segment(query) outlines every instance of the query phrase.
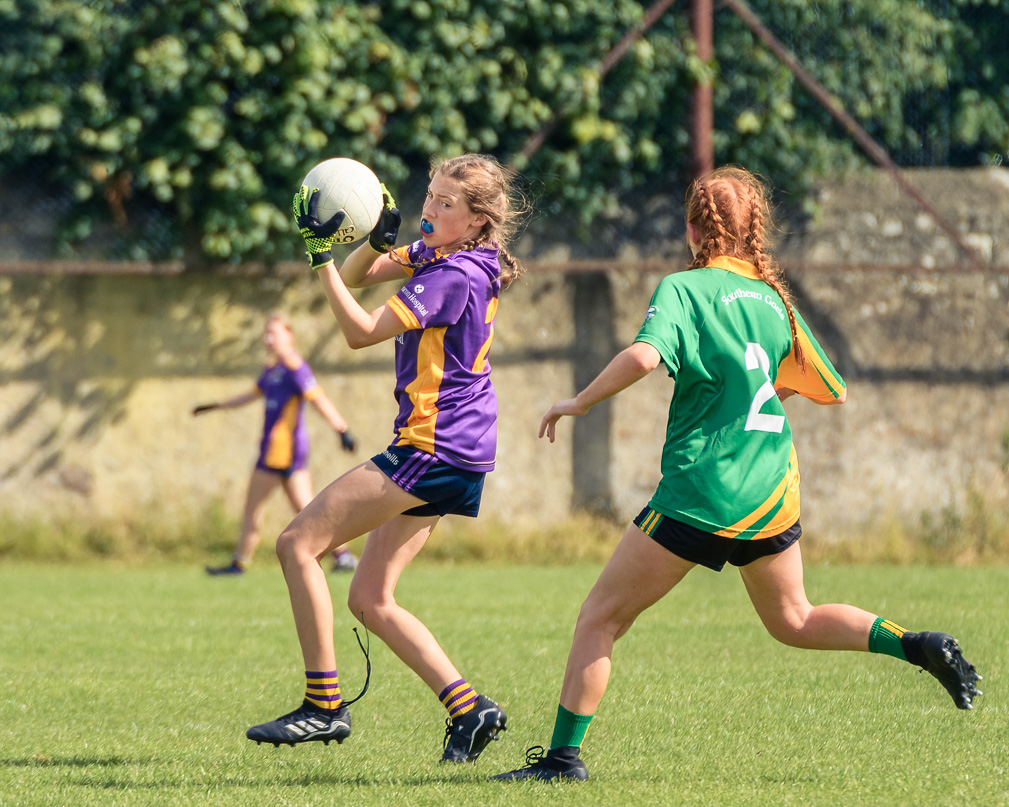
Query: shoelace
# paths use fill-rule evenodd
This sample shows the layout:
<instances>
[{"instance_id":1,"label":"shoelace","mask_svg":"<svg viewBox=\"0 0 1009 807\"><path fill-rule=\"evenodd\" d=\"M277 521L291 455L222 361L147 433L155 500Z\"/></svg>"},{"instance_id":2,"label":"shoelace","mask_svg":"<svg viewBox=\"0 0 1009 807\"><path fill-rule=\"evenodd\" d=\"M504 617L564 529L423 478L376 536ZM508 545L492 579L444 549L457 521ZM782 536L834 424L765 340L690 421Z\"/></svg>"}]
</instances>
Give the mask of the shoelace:
<instances>
[{"instance_id":1,"label":"shoelace","mask_svg":"<svg viewBox=\"0 0 1009 807\"><path fill-rule=\"evenodd\" d=\"M367 650L361 639L356 627L352 628L360 648L366 660L366 680L361 691L355 698L343 702L343 706L348 706L356 702L362 698L368 690L370 682L370 677L372 669L370 661L370 634L367 629L362 612L361 617L362 625L364 628L368 643Z\"/></svg>"},{"instance_id":2,"label":"shoelace","mask_svg":"<svg viewBox=\"0 0 1009 807\"><path fill-rule=\"evenodd\" d=\"M546 757L547 749L540 745L530 747L526 751L526 767L529 768L533 767L542 762Z\"/></svg>"},{"instance_id":3,"label":"shoelace","mask_svg":"<svg viewBox=\"0 0 1009 807\"><path fill-rule=\"evenodd\" d=\"M443 750L446 748L451 738L453 729L455 725L454 719L450 718L446 718L446 727L445 736L443 742Z\"/></svg>"},{"instance_id":4,"label":"shoelace","mask_svg":"<svg viewBox=\"0 0 1009 807\"><path fill-rule=\"evenodd\" d=\"M452 718L446 718L446 729L444 738L443 743L443 750L446 748L452 736L453 729L455 724Z\"/></svg>"}]
</instances>

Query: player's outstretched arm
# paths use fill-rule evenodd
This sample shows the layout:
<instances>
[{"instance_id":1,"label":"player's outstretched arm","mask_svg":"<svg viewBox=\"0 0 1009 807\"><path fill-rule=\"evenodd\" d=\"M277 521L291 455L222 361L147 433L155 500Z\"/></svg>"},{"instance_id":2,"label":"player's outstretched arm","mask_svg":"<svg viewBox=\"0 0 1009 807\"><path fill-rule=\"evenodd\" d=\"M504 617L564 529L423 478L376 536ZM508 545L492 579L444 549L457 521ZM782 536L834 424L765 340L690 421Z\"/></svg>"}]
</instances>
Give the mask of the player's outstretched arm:
<instances>
[{"instance_id":1,"label":"player's outstretched arm","mask_svg":"<svg viewBox=\"0 0 1009 807\"><path fill-rule=\"evenodd\" d=\"M557 421L564 416L579 416L585 414L592 406L616 394L647 375L658 366L661 361L660 353L650 344L643 342L636 342L615 357L591 383L574 398L561 401L555 404L543 418L539 432L540 437L547 436L550 442L554 442Z\"/></svg>"},{"instance_id":2,"label":"player's outstretched arm","mask_svg":"<svg viewBox=\"0 0 1009 807\"><path fill-rule=\"evenodd\" d=\"M340 433L345 433L348 429L348 423L328 397L319 387L318 392L310 398L310 402L319 412L334 430Z\"/></svg>"},{"instance_id":3,"label":"player's outstretched arm","mask_svg":"<svg viewBox=\"0 0 1009 807\"><path fill-rule=\"evenodd\" d=\"M262 392L257 388L248 393L218 402L199 405L193 408L192 415L197 416L218 409L228 409L240 407L249 404L261 397Z\"/></svg>"}]
</instances>

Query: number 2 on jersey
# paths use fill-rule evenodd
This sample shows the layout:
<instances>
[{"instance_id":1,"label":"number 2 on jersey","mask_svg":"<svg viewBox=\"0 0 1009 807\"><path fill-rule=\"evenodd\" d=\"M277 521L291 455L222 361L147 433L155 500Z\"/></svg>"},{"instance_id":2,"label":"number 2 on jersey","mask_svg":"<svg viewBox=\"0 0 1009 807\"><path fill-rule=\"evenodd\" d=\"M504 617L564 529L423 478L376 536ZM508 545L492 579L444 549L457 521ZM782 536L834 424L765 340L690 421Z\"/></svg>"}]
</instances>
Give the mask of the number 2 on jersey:
<instances>
[{"instance_id":1,"label":"number 2 on jersey","mask_svg":"<svg viewBox=\"0 0 1009 807\"><path fill-rule=\"evenodd\" d=\"M759 411L765 403L776 396L774 388L769 376L770 363L769 358L765 350L757 343L747 342L745 350L745 366L748 371L761 370L765 377L766 381L757 391L750 405L745 427L745 431L761 431L781 434L785 420L784 416L763 413Z\"/></svg>"}]
</instances>

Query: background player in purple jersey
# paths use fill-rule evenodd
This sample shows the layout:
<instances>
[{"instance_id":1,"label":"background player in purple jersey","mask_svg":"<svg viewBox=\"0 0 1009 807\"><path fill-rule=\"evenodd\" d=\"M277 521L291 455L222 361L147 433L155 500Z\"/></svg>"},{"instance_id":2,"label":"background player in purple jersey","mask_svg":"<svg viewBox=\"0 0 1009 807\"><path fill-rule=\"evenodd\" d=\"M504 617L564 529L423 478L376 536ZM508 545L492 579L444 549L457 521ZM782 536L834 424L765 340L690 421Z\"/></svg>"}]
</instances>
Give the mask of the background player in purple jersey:
<instances>
[{"instance_id":1,"label":"background player in purple jersey","mask_svg":"<svg viewBox=\"0 0 1009 807\"><path fill-rule=\"evenodd\" d=\"M268 316L264 329L263 341L269 357L266 368L258 380L255 388L246 393L224 401L196 406L191 413L195 416L218 409L232 409L249 404L261 398L265 399L265 415L259 455L248 486L239 541L230 564L220 567L206 567L210 575L240 575L251 562L260 541L260 531L266 499L280 486L297 514L313 499L313 487L308 465L309 441L304 422L304 401L310 401L339 435L344 451L354 451L355 443L345 420L316 381L308 364L295 352L293 331L286 315L275 311ZM357 560L346 548L333 553L333 568L338 571L354 571Z\"/></svg>"},{"instance_id":2,"label":"background player in purple jersey","mask_svg":"<svg viewBox=\"0 0 1009 807\"><path fill-rule=\"evenodd\" d=\"M329 252L343 213L324 223L317 221L315 189L303 187L295 199L295 215L333 310L350 347L357 348L395 340L397 415L394 440L387 450L340 477L318 495L278 538L277 549L287 582L306 670L306 695L300 709L247 731L249 739L273 744L336 740L340 742L351 733L350 714L340 694L333 637L333 610L329 589L318 559L358 536L369 534L349 594L349 610L381 638L434 692L449 712L442 761L473 761L505 725L506 715L496 703L472 689L423 622L397 603L394 594L398 578L445 514L477 516L485 475L495 464L497 406L488 361L500 289L521 272L506 247L516 216L511 174L490 157L463 154L433 167L421 221L422 240L392 252L401 218L388 191L382 217L365 244L355 250L338 271ZM406 278L408 282L382 306L368 313L347 289Z\"/></svg>"}]
</instances>

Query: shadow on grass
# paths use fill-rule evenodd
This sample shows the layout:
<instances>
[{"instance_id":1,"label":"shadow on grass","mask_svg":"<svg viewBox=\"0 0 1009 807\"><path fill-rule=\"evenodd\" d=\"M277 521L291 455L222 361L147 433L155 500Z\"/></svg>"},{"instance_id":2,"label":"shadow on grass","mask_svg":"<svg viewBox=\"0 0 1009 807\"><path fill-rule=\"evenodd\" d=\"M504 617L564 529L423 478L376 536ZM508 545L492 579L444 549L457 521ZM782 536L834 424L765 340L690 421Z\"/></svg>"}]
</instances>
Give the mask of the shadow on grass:
<instances>
[{"instance_id":1,"label":"shadow on grass","mask_svg":"<svg viewBox=\"0 0 1009 807\"><path fill-rule=\"evenodd\" d=\"M471 770L434 770L429 773L419 773L397 777L331 773L308 774L282 779L275 779L270 782L271 786L302 788L334 786L357 787L409 787L426 785L484 783L492 774L481 775ZM38 756L0 759L0 768L34 768L39 767L77 769L109 769L128 766L148 766L158 762L153 758L132 758L120 756ZM153 788L184 787L184 782L170 783L165 781L141 782L97 774L76 784L106 789L123 790L139 790ZM243 779L213 781L215 788L245 788L261 786L259 782Z\"/></svg>"},{"instance_id":2,"label":"shadow on grass","mask_svg":"<svg viewBox=\"0 0 1009 807\"><path fill-rule=\"evenodd\" d=\"M39 755L32 757L8 759L0 759L0 767L59 767L74 768L111 767L149 763L154 760L132 759L118 756L106 757L73 756L67 757L51 757L44 755Z\"/></svg>"},{"instance_id":3,"label":"shadow on grass","mask_svg":"<svg viewBox=\"0 0 1009 807\"><path fill-rule=\"evenodd\" d=\"M472 784L485 784L493 774L489 772L482 776L471 773L443 773L435 771L430 773L408 775L400 777L374 776L359 774L342 775L330 773L305 775L290 778L286 780L273 780L275 784L292 787L345 786L372 787L411 787L425 785L451 784L455 785Z\"/></svg>"}]
</instances>

